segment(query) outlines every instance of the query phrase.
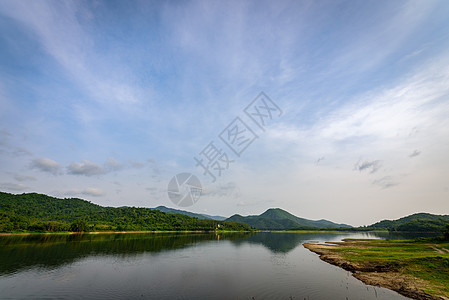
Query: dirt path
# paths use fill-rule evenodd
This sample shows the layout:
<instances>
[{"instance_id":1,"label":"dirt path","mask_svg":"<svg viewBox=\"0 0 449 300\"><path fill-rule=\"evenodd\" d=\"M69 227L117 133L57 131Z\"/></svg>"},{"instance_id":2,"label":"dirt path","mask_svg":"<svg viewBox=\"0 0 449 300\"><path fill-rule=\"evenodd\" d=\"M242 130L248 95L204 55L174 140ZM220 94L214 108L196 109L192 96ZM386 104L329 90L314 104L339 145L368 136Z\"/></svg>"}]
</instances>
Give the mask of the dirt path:
<instances>
[{"instance_id":1,"label":"dirt path","mask_svg":"<svg viewBox=\"0 0 449 300\"><path fill-rule=\"evenodd\" d=\"M430 247L436 251L436 252L440 254L444 254L445 252L442 250L436 247L436 245L430 245ZM445 249L446 251L448 250L446 249Z\"/></svg>"}]
</instances>

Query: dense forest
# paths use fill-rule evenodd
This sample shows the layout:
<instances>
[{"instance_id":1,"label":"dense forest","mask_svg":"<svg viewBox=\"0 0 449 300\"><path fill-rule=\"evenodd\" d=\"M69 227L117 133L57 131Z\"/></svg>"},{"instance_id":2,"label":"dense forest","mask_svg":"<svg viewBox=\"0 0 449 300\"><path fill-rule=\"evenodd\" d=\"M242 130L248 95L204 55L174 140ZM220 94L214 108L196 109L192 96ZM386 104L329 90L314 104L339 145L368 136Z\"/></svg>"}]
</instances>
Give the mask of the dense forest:
<instances>
[{"instance_id":1,"label":"dense forest","mask_svg":"<svg viewBox=\"0 0 449 300\"><path fill-rule=\"evenodd\" d=\"M69 231L74 232L97 231L138 231L169 230L179 231L188 230L197 230L206 231L219 230L246 231L255 230L248 225L240 223L210 220L204 220L179 214L169 214L156 210L147 208L125 207L118 208L112 207L103 207L81 199L73 198L60 199L41 194L33 193L16 195L0 192L0 232L60 232Z\"/></svg>"},{"instance_id":2,"label":"dense forest","mask_svg":"<svg viewBox=\"0 0 449 300\"><path fill-rule=\"evenodd\" d=\"M449 215L435 215L427 213L417 213L395 220L384 220L376 223L369 226L356 228L356 230L362 230L366 231L375 230L387 230L391 232L440 232L444 230L449 223Z\"/></svg>"}]
</instances>

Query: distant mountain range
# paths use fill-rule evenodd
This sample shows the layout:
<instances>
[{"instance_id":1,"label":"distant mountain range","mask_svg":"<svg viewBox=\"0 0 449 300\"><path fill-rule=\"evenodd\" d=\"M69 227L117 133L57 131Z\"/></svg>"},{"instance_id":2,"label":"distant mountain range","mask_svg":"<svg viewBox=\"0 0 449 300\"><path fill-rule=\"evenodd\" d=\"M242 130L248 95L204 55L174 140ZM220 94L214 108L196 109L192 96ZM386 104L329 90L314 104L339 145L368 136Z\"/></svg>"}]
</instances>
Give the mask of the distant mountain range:
<instances>
[{"instance_id":1,"label":"distant mountain range","mask_svg":"<svg viewBox=\"0 0 449 300\"><path fill-rule=\"evenodd\" d=\"M259 215L248 216L244 217L240 215L236 214L225 220L228 221L245 223L260 230L284 230L307 229L323 229L346 228L352 228L352 226L345 224L338 224L324 219L315 221L295 216L288 212L279 208L272 208Z\"/></svg>"},{"instance_id":2,"label":"distant mountain range","mask_svg":"<svg viewBox=\"0 0 449 300\"><path fill-rule=\"evenodd\" d=\"M449 215L437 215L426 213L417 213L395 220L384 220L368 226L355 227L345 224L338 224L325 219L317 220L311 220L298 217L280 208L272 208L259 215L243 216L236 214L228 218L221 216L212 216L204 214L199 214L181 210L160 206L153 209L172 214L181 214L207 220L227 221L247 224L260 230L293 230L308 229L312 230L321 229L332 229L361 231L378 230L385 230L403 232L440 232L449 222Z\"/></svg>"},{"instance_id":3,"label":"distant mountain range","mask_svg":"<svg viewBox=\"0 0 449 300\"><path fill-rule=\"evenodd\" d=\"M352 226L345 224L338 224L324 219L316 221L306 219L295 216L288 212L279 208L275 208L269 209L260 215L248 216L244 217L240 215L236 214L228 218L221 216L212 216L205 214L199 214L177 209L169 208L163 206L159 206L154 209L171 214L181 214L200 219L205 219L221 221L227 221L241 223L245 223L260 230L284 230L307 229L323 229L346 228L352 228Z\"/></svg>"},{"instance_id":4,"label":"distant mountain range","mask_svg":"<svg viewBox=\"0 0 449 300\"><path fill-rule=\"evenodd\" d=\"M74 198L68 199L60 199L41 194L32 193L17 195L0 192L0 232L27 230L67 231L69 227L80 220L88 220L95 230L159 230L214 229L217 220L228 228L242 228L249 229L248 225L261 230L269 230L332 229L358 231L385 230L403 232L432 232L439 233L449 222L449 215L437 215L426 213L418 213L395 220L384 220L368 226L355 227L345 224L340 224L325 220L311 220L295 216L281 208L271 208L259 215L243 216L236 214L229 218L196 213L160 206L152 209L146 208L124 207L117 208L100 206L81 199Z\"/></svg>"},{"instance_id":5,"label":"distant mountain range","mask_svg":"<svg viewBox=\"0 0 449 300\"><path fill-rule=\"evenodd\" d=\"M170 214L179 214L186 215L191 217L195 217L199 219L203 219L212 220L222 221L226 220L226 217L220 216L212 216L205 214L200 214L176 209L170 208L163 206L159 206L155 208L153 208L153 209Z\"/></svg>"}]
</instances>

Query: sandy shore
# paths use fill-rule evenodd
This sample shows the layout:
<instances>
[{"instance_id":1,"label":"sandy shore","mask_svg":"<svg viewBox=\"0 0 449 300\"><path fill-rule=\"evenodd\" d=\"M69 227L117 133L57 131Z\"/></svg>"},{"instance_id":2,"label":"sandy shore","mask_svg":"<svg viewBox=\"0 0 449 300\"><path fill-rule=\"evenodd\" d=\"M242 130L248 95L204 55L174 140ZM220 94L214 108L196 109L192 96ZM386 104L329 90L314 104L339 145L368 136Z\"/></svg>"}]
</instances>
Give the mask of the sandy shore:
<instances>
[{"instance_id":1,"label":"sandy shore","mask_svg":"<svg viewBox=\"0 0 449 300\"><path fill-rule=\"evenodd\" d=\"M384 287L395 291L407 297L414 299L431 299L446 300L449 298L435 296L425 293L422 289L427 286L425 282L409 275L404 274L394 266L388 265L374 265L367 263L356 263L346 260L337 252L332 250L341 247L343 243L330 243L325 245L321 244L304 243L303 246L313 252L317 253L322 260L351 272L354 277L369 285Z\"/></svg>"}]
</instances>

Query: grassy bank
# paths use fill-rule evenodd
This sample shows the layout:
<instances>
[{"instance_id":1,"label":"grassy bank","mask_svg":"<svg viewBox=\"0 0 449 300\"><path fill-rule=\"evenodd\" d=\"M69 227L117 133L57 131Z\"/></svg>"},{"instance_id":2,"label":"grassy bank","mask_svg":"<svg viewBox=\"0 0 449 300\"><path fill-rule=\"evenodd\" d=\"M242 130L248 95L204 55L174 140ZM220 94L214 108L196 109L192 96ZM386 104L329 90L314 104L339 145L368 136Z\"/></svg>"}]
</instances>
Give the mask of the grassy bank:
<instances>
[{"instance_id":1,"label":"grassy bank","mask_svg":"<svg viewBox=\"0 0 449 300\"><path fill-rule=\"evenodd\" d=\"M449 241L435 238L436 239L404 240L348 239L340 243L330 243L325 245L311 244L305 243L305 247L314 252L319 254L322 260L341 267L352 272L355 277L370 285L382 286L396 291L406 296L416 299L449 299Z\"/></svg>"}]
</instances>

